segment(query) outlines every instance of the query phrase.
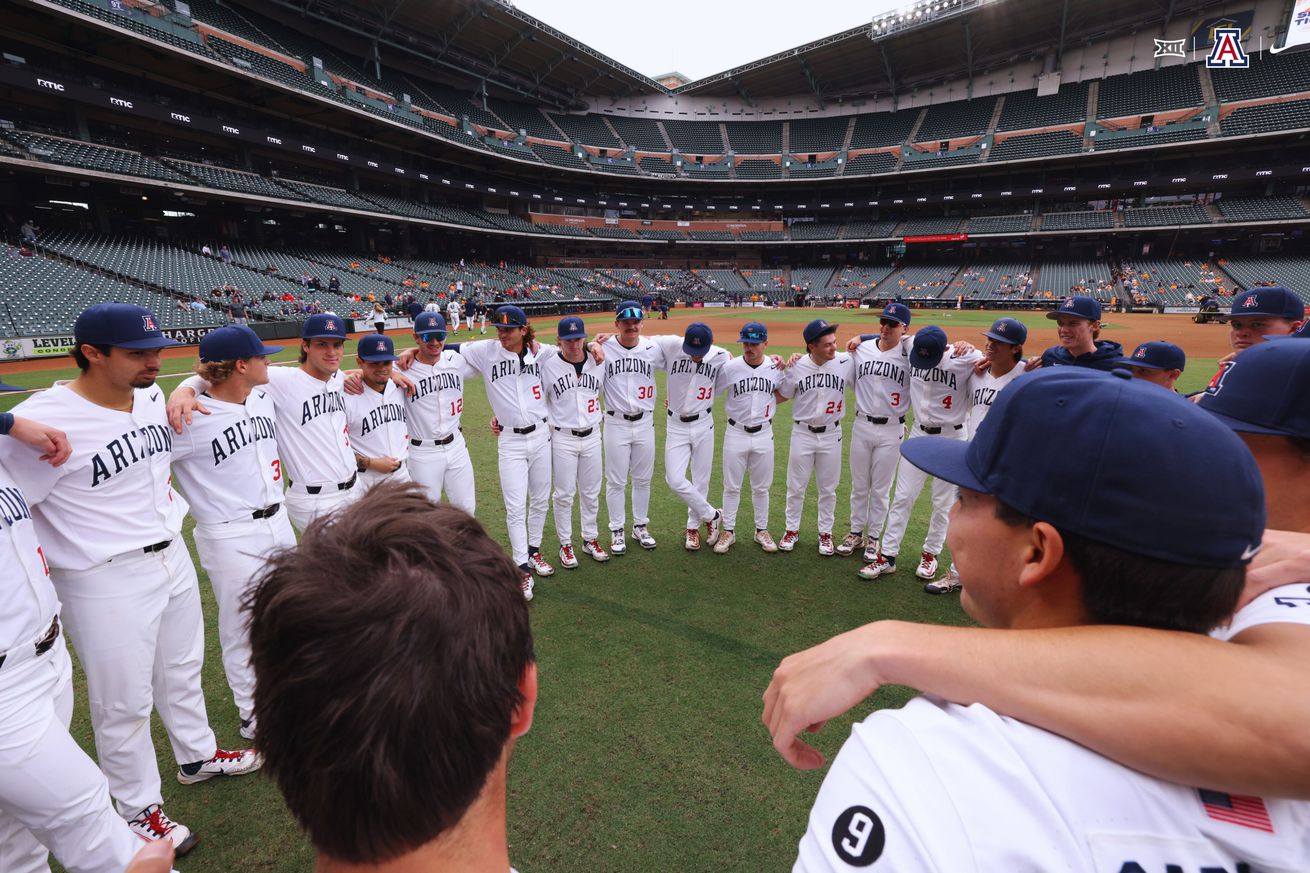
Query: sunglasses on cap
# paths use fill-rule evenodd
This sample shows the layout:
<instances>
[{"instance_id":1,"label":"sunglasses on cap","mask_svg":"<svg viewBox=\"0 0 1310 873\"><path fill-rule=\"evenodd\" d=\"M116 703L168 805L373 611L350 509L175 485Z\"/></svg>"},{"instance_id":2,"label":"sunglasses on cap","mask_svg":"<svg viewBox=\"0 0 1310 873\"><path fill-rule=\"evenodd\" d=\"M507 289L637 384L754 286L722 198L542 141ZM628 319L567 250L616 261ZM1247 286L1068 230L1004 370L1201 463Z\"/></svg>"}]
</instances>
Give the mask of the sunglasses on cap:
<instances>
[{"instance_id":1,"label":"sunglasses on cap","mask_svg":"<svg viewBox=\"0 0 1310 873\"><path fill-rule=\"evenodd\" d=\"M622 320L635 319L639 320L643 318L643 314L640 309L630 308L626 308L618 312L616 316L618 320Z\"/></svg>"},{"instance_id":2,"label":"sunglasses on cap","mask_svg":"<svg viewBox=\"0 0 1310 873\"><path fill-rule=\"evenodd\" d=\"M902 326L901 323L892 319L882 318L884 319L880 319L880 325L890 327L897 327Z\"/></svg>"},{"instance_id":3,"label":"sunglasses on cap","mask_svg":"<svg viewBox=\"0 0 1310 873\"><path fill-rule=\"evenodd\" d=\"M442 341L446 340L446 332L442 331L431 331L420 334L419 338L421 342Z\"/></svg>"}]
</instances>

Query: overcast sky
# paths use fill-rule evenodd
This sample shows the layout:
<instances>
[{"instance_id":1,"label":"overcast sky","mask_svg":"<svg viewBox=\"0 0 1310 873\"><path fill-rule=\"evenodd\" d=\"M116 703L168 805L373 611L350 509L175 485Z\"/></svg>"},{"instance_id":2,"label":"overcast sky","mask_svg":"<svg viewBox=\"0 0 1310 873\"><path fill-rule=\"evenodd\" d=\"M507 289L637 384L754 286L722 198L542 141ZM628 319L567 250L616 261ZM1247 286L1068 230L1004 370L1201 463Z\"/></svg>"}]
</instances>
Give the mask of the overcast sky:
<instances>
[{"instance_id":1,"label":"overcast sky","mask_svg":"<svg viewBox=\"0 0 1310 873\"><path fill-rule=\"evenodd\" d=\"M592 0L513 0L515 7L649 77L676 71L694 80L869 22L875 14L909 4L901 0L841 0L813 5L792 0L717 0L687 4L625 4Z\"/></svg>"}]
</instances>

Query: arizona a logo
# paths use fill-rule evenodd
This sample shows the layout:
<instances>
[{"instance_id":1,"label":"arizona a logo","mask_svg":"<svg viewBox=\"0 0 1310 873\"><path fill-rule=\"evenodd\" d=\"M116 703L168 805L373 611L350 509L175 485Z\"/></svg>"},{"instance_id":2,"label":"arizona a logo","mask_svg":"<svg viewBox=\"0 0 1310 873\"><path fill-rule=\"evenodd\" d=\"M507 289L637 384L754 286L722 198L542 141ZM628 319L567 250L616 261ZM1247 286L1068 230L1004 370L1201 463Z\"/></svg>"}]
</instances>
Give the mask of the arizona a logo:
<instances>
[{"instance_id":1,"label":"arizona a logo","mask_svg":"<svg viewBox=\"0 0 1310 873\"><path fill-rule=\"evenodd\" d=\"M142 315L143 325L143 330L148 331L155 331L158 329L153 317L148 315Z\"/></svg>"},{"instance_id":2,"label":"arizona a logo","mask_svg":"<svg viewBox=\"0 0 1310 873\"><path fill-rule=\"evenodd\" d=\"M1255 296L1250 296L1244 301L1243 306L1247 308L1254 307L1258 305L1258 298Z\"/></svg>"},{"instance_id":3,"label":"arizona a logo","mask_svg":"<svg viewBox=\"0 0 1310 873\"><path fill-rule=\"evenodd\" d=\"M1226 68L1230 69L1239 68L1244 69L1249 67L1249 57L1242 46L1240 28L1217 28L1214 32L1214 42L1210 53L1207 57L1205 63L1208 68Z\"/></svg>"}]
</instances>

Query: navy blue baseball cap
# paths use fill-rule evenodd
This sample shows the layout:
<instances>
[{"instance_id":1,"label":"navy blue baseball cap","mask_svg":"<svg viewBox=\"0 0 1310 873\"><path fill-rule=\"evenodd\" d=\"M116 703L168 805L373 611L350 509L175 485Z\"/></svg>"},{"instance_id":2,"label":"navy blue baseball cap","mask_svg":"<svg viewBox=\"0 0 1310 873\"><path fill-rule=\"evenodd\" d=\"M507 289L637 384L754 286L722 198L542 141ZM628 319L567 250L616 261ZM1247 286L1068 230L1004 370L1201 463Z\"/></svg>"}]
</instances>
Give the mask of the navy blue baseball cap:
<instances>
[{"instance_id":1,"label":"navy blue baseball cap","mask_svg":"<svg viewBox=\"0 0 1310 873\"><path fill-rule=\"evenodd\" d=\"M1236 431L1250 433L1310 438L1310 342L1263 342L1244 350L1230 362L1226 363L1200 397L1199 406Z\"/></svg>"},{"instance_id":2,"label":"navy blue baseball cap","mask_svg":"<svg viewBox=\"0 0 1310 873\"><path fill-rule=\"evenodd\" d=\"M250 326L242 325L229 325L214 329L203 337L199 344L199 358L202 363L237 360L258 356L270 355L282 351L283 346L266 346Z\"/></svg>"},{"instance_id":3,"label":"navy blue baseball cap","mask_svg":"<svg viewBox=\"0 0 1310 873\"><path fill-rule=\"evenodd\" d=\"M911 312L908 306L900 303L892 302L885 306L880 316L880 319L887 319L895 321L903 325L909 325L911 321Z\"/></svg>"},{"instance_id":4,"label":"navy blue baseball cap","mask_svg":"<svg viewBox=\"0 0 1310 873\"><path fill-rule=\"evenodd\" d=\"M129 349L154 349L175 346L181 344L164 336L158 325L158 319L152 311L144 307L128 303L113 302L92 305L79 314L74 325L75 344L103 345Z\"/></svg>"},{"instance_id":5,"label":"navy blue baseball cap","mask_svg":"<svg viewBox=\"0 0 1310 873\"><path fill-rule=\"evenodd\" d=\"M1132 354L1119 360L1115 365L1160 370L1185 370L1186 358L1185 351L1178 346L1165 341L1150 341L1138 345Z\"/></svg>"},{"instance_id":6,"label":"navy blue baseball cap","mask_svg":"<svg viewBox=\"0 0 1310 873\"><path fill-rule=\"evenodd\" d=\"M984 331L983 335L996 341L1016 345L1021 345L1027 340L1027 328L1023 323L1013 318L1004 317L996 320L988 331Z\"/></svg>"},{"instance_id":7,"label":"navy blue baseball cap","mask_svg":"<svg viewBox=\"0 0 1310 873\"><path fill-rule=\"evenodd\" d=\"M625 301L620 303L616 311L616 320L627 320L631 319L640 320L644 319L644 312L640 303L636 301Z\"/></svg>"},{"instance_id":8,"label":"navy blue baseball cap","mask_svg":"<svg viewBox=\"0 0 1310 873\"><path fill-rule=\"evenodd\" d=\"M26 389L20 386L12 385L4 382L0 382L0 392L25 391Z\"/></svg>"},{"instance_id":9,"label":"navy blue baseball cap","mask_svg":"<svg viewBox=\"0 0 1310 873\"><path fill-rule=\"evenodd\" d=\"M494 324L498 328L527 327L528 321L525 312L519 307L512 305L502 305L494 311Z\"/></svg>"},{"instance_id":10,"label":"navy blue baseball cap","mask_svg":"<svg viewBox=\"0 0 1310 873\"><path fill-rule=\"evenodd\" d=\"M359 339L357 345L357 356L362 360L370 362L396 361L398 359L394 352L394 345L391 337L380 334L371 334Z\"/></svg>"},{"instance_id":11,"label":"navy blue baseball cap","mask_svg":"<svg viewBox=\"0 0 1310 873\"><path fill-rule=\"evenodd\" d=\"M685 354L695 357L702 357L709 351L713 341L713 334L711 329L707 324L698 322L688 326L684 333L684 339L682 349Z\"/></svg>"},{"instance_id":12,"label":"navy blue baseball cap","mask_svg":"<svg viewBox=\"0 0 1310 873\"><path fill-rule=\"evenodd\" d=\"M302 339L307 340L319 338L335 338L345 340L347 336L343 319L335 314L328 313L311 315L302 326Z\"/></svg>"},{"instance_id":13,"label":"navy blue baseball cap","mask_svg":"<svg viewBox=\"0 0 1310 873\"><path fill-rule=\"evenodd\" d=\"M909 359L912 367L920 369L931 369L940 363L949 344L946 334L939 326L929 325L917 331L914 335Z\"/></svg>"},{"instance_id":14,"label":"navy blue baseball cap","mask_svg":"<svg viewBox=\"0 0 1310 873\"><path fill-rule=\"evenodd\" d=\"M1061 316L1070 316L1082 318L1092 321L1099 321L1102 314L1102 306L1096 299L1089 296L1073 296L1065 299L1059 308L1046 314L1047 319L1055 319Z\"/></svg>"},{"instance_id":15,"label":"navy blue baseball cap","mask_svg":"<svg viewBox=\"0 0 1310 873\"><path fill-rule=\"evenodd\" d=\"M1231 303L1231 317L1258 315L1278 317L1299 321L1305 318L1305 302L1294 292L1284 286L1270 286L1253 288L1235 296Z\"/></svg>"},{"instance_id":16,"label":"navy blue baseball cap","mask_svg":"<svg viewBox=\"0 0 1310 873\"><path fill-rule=\"evenodd\" d=\"M425 311L415 315L413 331L421 340L435 339L446 340L447 325L443 316L436 312L429 312Z\"/></svg>"},{"instance_id":17,"label":"navy blue baseball cap","mask_svg":"<svg viewBox=\"0 0 1310 873\"><path fill-rule=\"evenodd\" d=\"M566 316L559 321L558 326L558 338L561 340L570 340L585 339L587 335L585 324L582 319L576 316Z\"/></svg>"},{"instance_id":18,"label":"navy blue baseball cap","mask_svg":"<svg viewBox=\"0 0 1310 873\"><path fill-rule=\"evenodd\" d=\"M804 342L808 345L826 334L835 332L839 325L829 323L825 320L820 318L812 321L807 324L803 331Z\"/></svg>"},{"instance_id":19,"label":"navy blue baseball cap","mask_svg":"<svg viewBox=\"0 0 1310 873\"><path fill-rule=\"evenodd\" d=\"M766 342L768 338L768 332L767 328L764 324L757 322L749 322L741 328L737 342L742 343L749 343L756 344Z\"/></svg>"},{"instance_id":20,"label":"navy blue baseball cap","mask_svg":"<svg viewBox=\"0 0 1310 873\"><path fill-rule=\"evenodd\" d=\"M914 466L948 482L989 495L1025 515L1067 531L1132 553L1185 565L1217 568L1244 566L1260 547L1266 516L1263 482L1253 457L1233 432L1180 395L1165 392L1120 370L1111 374L1073 366L1040 369L1001 390L971 441L925 436L904 441L901 453ZM1161 494L1168 494L1168 508L1161 506Z\"/></svg>"}]
</instances>

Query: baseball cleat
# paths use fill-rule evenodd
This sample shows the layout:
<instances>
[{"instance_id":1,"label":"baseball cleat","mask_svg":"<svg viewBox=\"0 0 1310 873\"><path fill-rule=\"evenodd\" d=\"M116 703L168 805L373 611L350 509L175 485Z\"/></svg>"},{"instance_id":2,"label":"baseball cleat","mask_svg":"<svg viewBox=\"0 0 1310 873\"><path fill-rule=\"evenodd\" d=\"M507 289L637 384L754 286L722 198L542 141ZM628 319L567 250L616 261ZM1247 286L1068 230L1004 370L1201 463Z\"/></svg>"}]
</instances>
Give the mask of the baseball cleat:
<instances>
[{"instance_id":1,"label":"baseball cleat","mask_svg":"<svg viewBox=\"0 0 1310 873\"><path fill-rule=\"evenodd\" d=\"M598 562L605 562L610 559L610 555L601 546L598 540L593 538L584 540L582 546L583 553L589 556Z\"/></svg>"},{"instance_id":2,"label":"baseball cleat","mask_svg":"<svg viewBox=\"0 0 1310 873\"><path fill-rule=\"evenodd\" d=\"M253 717L250 719L242 719L240 723L240 736L244 739L252 741L255 739L256 727L256 722Z\"/></svg>"},{"instance_id":3,"label":"baseball cleat","mask_svg":"<svg viewBox=\"0 0 1310 873\"><path fill-rule=\"evenodd\" d=\"M866 580L876 579L880 576L895 572L895 558L877 554L874 560L867 564L858 571L859 577Z\"/></svg>"},{"instance_id":4,"label":"baseball cleat","mask_svg":"<svg viewBox=\"0 0 1310 873\"><path fill-rule=\"evenodd\" d=\"M834 545L831 533L820 533L818 537L818 552L820 556L832 556L834 553Z\"/></svg>"},{"instance_id":5,"label":"baseball cleat","mask_svg":"<svg viewBox=\"0 0 1310 873\"><path fill-rule=\"evenodd\" d=\"M854 553L858 549L863 549L865 542L863 535L855 532L851 532L844 538L842 542L836 545L835 550L836 554L842 556L848 556Z\"/></svg>"},{"instance_id":6,"label":"baseball cleat","mask_svg":"<svg viewBox=\"0 0 1310 873\"><path fill-rule=\"evenodd\" d=\"M731 530L726 529L721 531L720 536L714 546L714 552L717 554L726 554L731 546L735 543L735 533Z\"/></svg>"},{"instance_id":7,"label":"baseball cleat","mask_svg":"<svg viewBox=\"0 0 1310 873\"><path fill-rule=\"evenodd\" d=\"M916 576L923 579L932 579L936 575L938 568L938 563L937 556L925 551L922 554L921 561L915 572Z\"/></svg>"},{"instance_id":8,"label":"baseball cleat","mask_svg":"<svg viewBox=\"0 0 1310 873\"><path fill-rule=\"evenodd\" d=\"M539 576L546 577L551 575L555 572L553 567L543 558L539 550L529 552L528 563L529 567Z\"/></svg>"},{"instance_id":9,"label":"baseball cleat","mask_svg":"<svg viewBox=\"0 0 1310 873\"><path fill-rule=\"evenodd\" d=\"M880 554L880 542L869 537L866 541L863 557L863 560L867 563L871 563L876 561Z\"/></svg>"},{"instance_id":10,"label":"baseball cleat","mask_svg":"<svg viewBox=\"0 0 1310 873\"><path fill-rule=\"evenodd\" d=\"M721 534L723 517L721 510L716 510L713 518L705 523L706 533L705 542L707 546L711 546L716 545Z\"/></svg>"},{"instance_id":11,"label":"baseball cleat","mask_svg":"<svg viewBox=\"0 0 1310 873\"><path fill-rule=\"evenodd\" d=\"M145 808L134 818L128 822L129 829L143 840L149 842L166 839L172 842L176 856L186 855L199 842L198 837L185 826L169 819L163 812L160 804L154 804Z\"/></svg>"},{"instance_id":12,"label":"baseball cleat","mask_svg":"<svg viewBox=\"0 0 1310 873\"><path fill-rule=\"evenodd\" d=\"M633 526L633 535L639 542L642 548L649 550L656 548L657 543L653 536L648 531L647 525L643 524Z\"/></svg>"},{"instance_id":13,"label":"baseball cleat","mask_svg":"<svg viewBox=\"0 0 1310 873\"><path fill-rule=\"evenodd\" d=\"M798 531L791 530L787 530L778 544L778 548L784 551L789 552L793 550L798 541L799 537Z\"/></svg>"},{"instance_id":14,"label":"baseball cleat","mask_svg":"<svg viewBox=\"0 0 1310 873\"><path fill-rule=\"evenodd\" d=\"M698 528L686 528L685 549L689 551L694 551L699 550L701 546L699 532Z\"/></svg>"},{"instance_id":15,"label":"baseball cleat","mask_svg":"<svg viewBox=\"0 0 1310 873\"><path fill-rule=\"evenodd\" d=\"M178 782L185 785L195 784L217 776L236 776L249 774L259 769L262 765L262 760L256 751L252 749L233 751L217 749L213 757L208 760L180 767L177 774Z\"/></svg>"},{"instance_id":16,"label":"baseball cleat","mask_svg":"<svg viewBox=\"0 0 1310 873\"><path fill-rule=\"evenodd\" d=\"M773 553L777 551L778 547L767 530L761 529L757 529L754 538L754 542L761 546L762 550L767 553Z\"/></svg>"},{"instance_id":17,"label":"baseball cleat","mask_svg":"<svg viewBox=\"0 0 1310 873\"><path fill-rule=\"evenodd\" d=\"M572 569L578 567L579 563L575 555L571 544L561 544L559 552L560 564L566 569Z\"/></svg>"},{"instance_id":18,"label":"baseball cleat","mask_svg":"<svg viewBox=\"0 0 1310 873\"><path fill-rule=\"evenodd\" d=\"M530 569L527 564L520 566L521 578L520 587L525 600L530 602L534 596L533 592L535 583Z\"/></svg>"},{"instance_id":19,"label":"baseball cleat","mask_svg":"<svg viewBox=\"0 0 1310 873\"><path fill-rule=\"evenodd\" d=\"M951 593L962 589L962 585L957 573L949 571L947 575L938 580L928 582L923 586L926 593L939 595Z\"/></svg>"},{"instance_id":20,"label":"baseball cleat","mask_svg":"<svg viewBox=\"0 0 1310 873\"><path fill-rule=\"evenodd\" d=\"M611 531L611 553L615 555L623 555L626 551L626 539L623 529Z\"/></svg>"}]
</instances>

